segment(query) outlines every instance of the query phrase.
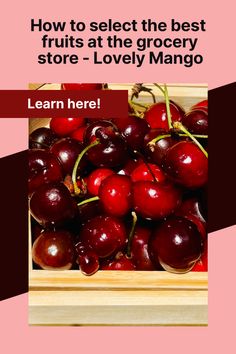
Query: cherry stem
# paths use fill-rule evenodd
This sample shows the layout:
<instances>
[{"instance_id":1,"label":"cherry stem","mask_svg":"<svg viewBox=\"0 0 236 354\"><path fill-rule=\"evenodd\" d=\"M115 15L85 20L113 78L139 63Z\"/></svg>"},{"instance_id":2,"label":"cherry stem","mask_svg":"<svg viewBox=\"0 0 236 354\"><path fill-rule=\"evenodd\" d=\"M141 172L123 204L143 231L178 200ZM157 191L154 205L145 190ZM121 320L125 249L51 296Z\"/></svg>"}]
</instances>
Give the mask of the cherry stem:
<instances>
[{"instance_id":1,"label":"cherry stem","mask_svg":"<svg viewBox=\"0 0 236 354\"><path fill-rule=\"evenodd\" d=\"M166 134L158 136L146 144L149 145L154 145L160 140L166 138L171 137L171 134ZM198 138L208 138L208 135L192 134L191 134L193 137ZM185 133L178 133L179 136L184 137L189 136L189 134Z\"/></svg>"},{"instance_id":2,"label":"cherry stem","mask_svg":"<svg viewBox=\"0 0 236 354\"><path fill-rule=\"evenodd\" d=\"M166 134L158 136L149 142L148 143L147 145L154 145L160 140L166 138L171 137L171 134Z\"/></svg>"},{"instance_id":3,"label":"cherry stem","mask_svg":"<svg viewBox=\"0 0 236 354\"><path fill-rule=\"evenodd\" d=\"M172 122L170 108L170 104L168 92L167 86L168 85L164 84L164 89L158 84L157 83L153 83L162 93L164 96L166 105L166 109L168 125L169 131L172 127Z\"/></svg>"},{"instance_id":4,"label":"cherry stem","mask_svg":"<svg viewBox=\"0 0 236 354\"><path fill-rule=\"evenodd\" d=\"M165 91L164 90L159 84L155 83L152 83L163 93L161 94L165 95Z\"/></svg>"},{"instance_id":5,"label":"cherry stem","mask_svg":"<svg viewBox=\"0 0 236 354\"><path fill-rule=\"evenodd\" d=\"M208 135L193 134L192 135L193 137L198 138L208 138ZM187 134L183 133L184 134L180 133L177 135L182 136L187 136Z\"/></svg>"},{"instance_id":6,"label":"cherry stem","mask_svg":"<svg viewBox=\"0 0 236 354\"><path fill-rule=\"evenodd\" d=\"M77 204L78 207L87 203L99 200L100 198L98 196L94 196L94 197L89 198L85 200L84 200Z\"/></svg>"},{"instance_id":7,"label":"cherry stem","mask_svg":"<svg viewBox=\"0 0 236 354\"><path fill-rule=\"evenodd\" d=\"M164 92L166 106L167 118L169 130L172 128L172 122L170 109L170 105L168 91L167 86L168 85L164 84L164 90L165 94Z\"/></svg>"},{"instance_id":8,"label":"cherry stem","mask_svg":"<svg viewBox=\"0 0 236 354\"><path fill-rule=\"evenodd\" d=\"M132 94L131 99L132 101L134 97L138 98L140 93L143 92L147 92L152 96L153 102L154 103L156 103L156 99L154 94L153 93L151 88L144 87L142 83L135 83L132 89Z\"/></svg>"},{"instance_id":9,"label":"cherry stem","mask_svg":"<svg viewBox=\"0 0 236 354\"><path fill-rule=\"evenodd\" d=\"M174 122L173 125L174 129L180 130L181 131L187 135L199 148L204 154L208 159L208 154L207 152L196 138L185 128L181 122Z\"/></svg>"},{"instance_id":10,"label":"cherry stem","mask_svg":"<svg viewBox=\"0 0 236 354\"><path fill-rule=\"evenodd\" d=\"M149 171L149 173L150 173L152 177L154 182L158 182L155 176L155 175L149 165L145 158L141 153L136 150L132 151L139 156L139 158L140 156L143 162L146 166Z\"/></svg>"},{"instance_id":11,"label":"cherry stem","mask_svg":"<svg viewBox=\"0 0 236 354\"><path fill-rule=\"evenodd\" d=\"M82 158L86 153L88 150L97 145L101 143L100 142L99 140L95 140L95 141L86 147L82 151L78 156L73 169L72 175L72 179L74 190L75 195L79 195L81 191L77 184L77 170L80 162Z\"/></svg>"},{"instance_id":12,"label":"cherry stem","mask_svg":"<svg viewBox=\"0 0 236 354\"><path fill-rule=\"evenodd\" d=\"M135 212L133 210L131 214L133 219L132 221L132 225L131 230L128 237L127 254L126 252L128 258L132 257L131 256L131 247L134 234L137 221L137 216Z\"/></svg>"}]
</instances>

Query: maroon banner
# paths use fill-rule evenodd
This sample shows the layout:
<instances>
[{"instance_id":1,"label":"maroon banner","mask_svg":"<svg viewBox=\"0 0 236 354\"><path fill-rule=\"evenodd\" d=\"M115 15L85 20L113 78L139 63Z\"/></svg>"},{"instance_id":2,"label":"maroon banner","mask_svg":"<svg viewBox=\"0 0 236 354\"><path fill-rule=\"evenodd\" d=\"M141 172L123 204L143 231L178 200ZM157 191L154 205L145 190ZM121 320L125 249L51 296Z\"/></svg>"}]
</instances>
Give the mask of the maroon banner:
<instances>
[{"instance_id":1,"label":"maroon banner","mask_svg":"<svg viewBox=\"0 0 236 354\"><path fill-rule=\"evenodd\" d=\"M58 117L70 117L103 118L116 118L128 116L128 91L124 90L92 90L94 91L58 90L0 90L0 118L35 118Z\"/></svg>"}]
</instances>

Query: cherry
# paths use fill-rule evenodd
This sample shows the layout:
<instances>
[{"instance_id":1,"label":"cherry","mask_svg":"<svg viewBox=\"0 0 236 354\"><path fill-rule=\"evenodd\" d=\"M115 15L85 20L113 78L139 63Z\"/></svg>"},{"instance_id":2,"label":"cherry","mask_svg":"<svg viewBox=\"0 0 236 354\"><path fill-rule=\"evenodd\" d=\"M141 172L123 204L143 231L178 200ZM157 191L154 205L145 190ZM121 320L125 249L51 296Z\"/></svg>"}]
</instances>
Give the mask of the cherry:
<instances>
[{"instance_id":1,"label":"cherry","mask_svg":"<svg viewBox=\"0 0 236 354\"><path fill-rule=\"evenodd\" d=\"M74 166L75 162L78 156L82 151L83 149L83 145L79 142L78 141L68 137L67 138L63 138L59 140L51 146L50 150L57 158L60 162L64 173L64 175L70 174L71 176ZM80 164L79 169L80 171L85 168L86 164L86 160L84 159L83 159Z\"/></svg>"},{"instance_id":2,"label":"cherry","mask_svg":"<svg viewBox=\"0 0 236 354\"><path fill-rule=\"evenodd\" d=\"M127 154L127 147L124 140L119 136L115 136L107 139L100 138L101 143L96 146L91 148L87 153L88 160L95 166L98 167L112 168L121 166L125 163L128 157Z\"/></svg>"},{"instance_id":3,"label":"cherry","mask_svg":"<svg viewBox=\"0 0 236 354\"><path fill-rule=\"evenodd\" d=\"M183 125L187 128L190 133L195 134L207 135L208 133L208 114L206 111L199 109L194 109L188 113L184 116L182 121Z\"/></svg>"},{"instance_id":4,"label":"cherry","mask_svg":"<svg viewBox=\"0 0 236 354\"><path fill-rule=\"evenodd\" d=\"M134 270L136 269L135 265L132 260L132 259L129 258L121 252L118 252L114 259L110 260L106 262L101 266L101 270L114 270L125 271Z\"/></svg>"},{"instance_id":5,"label":"cherry","mask_svg":"<svg viewBox=\"0 0 236 354\"><path fill-rule=\"evenodd\" d=\"M175 144L181 138L170 136L165 137L157 141L155 144L151 145L147 144L150 142L154 139L160 136L167 135L168 135L168 132L162 129L152 129L145 135L144 140L144 152L145 154L151 162L155 163L160 166L162 165L162 161L165 156L168 149Z\"/></svg>"},{"instance_id":6,"label":"cherry","mask_svg":"<svg viewBox=\"0 0 236 354\"><path fill-rule=\"evenodd\" d=\"M146 120L152 129L163 129L168 131L169 130L167 117L166 107L166 103L164 102L159 102L150 106L146 112L145 112L144 116ZM181 121L183 116L182 112L181 112L175 104L171 103L170 104L170 109L172 122L179 121Z\"/></svg>"},{"instance_id":7,"label":"cherry","mask_svg":"<svg viewBox=\"0 0 236 354\"><path fill-rule=\"evenodd\" d=\"M58 182L62 180L62 172L61 167L58 161L55 156L48 151L40 149L33 149L28 151L29 166L28 175L28 192L30 196L37 188L43 184L51 182Z\"/></svg>"},{"instance_id":8,"label":"cherry","mask_svg":"<svg viewBox=\"0 0 236 354\"><path fill-rule=\"evenodd\" d=\"M121 217L125 215L130 211L132 204L132 198L131 191L132 187L130 178L128 176L124 176L116 174L112 174L103 180L99 189L99 197L106 213L114 216Z\"/></svg>"},{"instance_id":9,"label":"cherry","mask_svg":"<svg viewBox=\"0 0 236 354\"><path fill-rule=\"evenodd\" d=\"M177 216L184 217L195 223L203 239L207 238L206 237L206 222L201 212L199 199L195 197L185 199L177 209L175 212L176 217Z\"/></svg>"},{"instance_id":10,"label":"cherry","mask_svg":"<svg viewBox=\"0 0 236 354\"><path fill-rule=\"evenodd\" d=\"M135 211L141 216L146 219L157 220L165 217L174 212L175 209L177 208L181 201L181 193L179 189L170 183L159 183L148 181L141 181L133 183L133 203Z\"/></svg>"},{"instance_id":11,"label":"cherry","mask_svg":"<svg viewBox=\"0 0 236 354\"><path fill-rule=\"evenodd\" d=\"M33 131L29 136L29 147L32 149L38 148L39 149L48 149L58 138L56 134L50 129L45 127L41 127Z\"/></svg>"},{"instance_id":12,"label":"cherry","mask_svg":"<svg viewBox=\"0 0 236 354\"><path fill-rule=\"evenodd\" d=\"M191 107L191 110L200 108L201 109L205 109L203 110L208 111L208 100L204 100L202 101L197 103Z\"/></svg>"},{"instance_id":13,"label":"cherry","mask_svg":"<svg viewBox=\"0 0 236 354\"><path fill-rule=\"evenodd\" d=\"M135 232L133 236L131 247L131 256L136 266L136 269L139 270L148 271L156 269L150 257L148 251L148 243L152 232L151 228L144 227L140 226L135 227ZM160 264L158 268L159 270L160 268Z\"/></svg>"},{"instance_id":14,"label":"cherry","mask_svg":"<svg viewBox=\"0 0 236 354\"><path fill-rule=\"evenodd\" d=\"M76 117L78 118L52 118L50 122L50 127L53 132L58 136L61 137L65 137L69 135L74 131L80 127L84 125L85 119L81 117Z\"/></svg>"},{"instance_id":15,"label":"cherry","mask_svg":"<svg viewBox=\"0 0 236 354\"><path fill-rule=\"evenodd\" d=\"M110 216L102 215L104 216L98 216L88 221L82 228L80 234L80 238L81 242L88 246L101 258L105 258L117 253L119 251L124 247L126 240L126 230L124 225L122 221L114 217Z\"/></svg>"},{"instance_id":16,"label":"cherry","mask_svg":"<svg viewBox=\"0 0 236 354\"><path fill-rule=\"evenodd\" d=\"M76 245L77 258L76 261L79 266L82 273L86 275L92 275L98 271L99 269L99 259L97 255L90 247L86 246L80 242L79 241Z\"/></svg>"},{"instance_id":17,"label":"cherry","mask_svg":"<svg viewBox=\"0 0 236 354\"><path fill-rule=\"evenodd\" d=\"M83 225L89 220L93 218L98 215L102 215L104 212L103 207L100 200L97 200L90 203L86 203L79 206L78 207L78 223Z\"/></svg>"},{"instance_id":18,"label":"cherry","mask_svg":"<svg viewBox=\"0 0 236 354\"><path fill-rule=\"evenodd\" d=\"M33 261L43 269L52 270L66 270L71 269L74 260L75 252L71 234L66 231L56 230L58 231L45 231L40 234L37 238L33 244L32 255Z\"/></svg>"},{"instance_id":19,"label":"cherry","mask_svg":"<svg viewBox=\"0 0 236 354\"><path fill-rule=\"evenodd\" d=\"M197 229L196 225L190 221L184 218L171 216L153 231L149 244L149 251L153 261L158 260L165 270L176 273L183 273L187 272L193 268L194 264L198 261L201 256L203 243L201 236Z\"/></svg>"},{"instance_id":20,"label":"cherry","mask_svg":"<svg viewBox=\"0 0 236 354\"><path fill-rule=\"evenodd\" d=\"M83 126L82 126L77 129L70 134L70 137L80 142L83 142L83 139L85 131L87 128L87 126L85 125Z\"/></svg>"},{"instance_id":21,"label":"cherry","mask_svg":"<svg viewBox=\"0 0 236 354\"><path fill-rule=\"evenodd\" d=\"M85 144L91 144L95 139L100 138L107 139L111 137L115 137L118 132L118 130L116 126L111 122L106 120L99 120L90 124L86 129L84 133L84 140Z\"/></svg>"},{"instance_id":22,"label":"cherry","mask_svg":"<svg viewBox=\"0 0 236 354\"><path fill-rule=\"evenodd\" d=\"M41 185L32 195L30 201L30 210L31 214L35 219L38 223L44 226L59 226L63 225L75 217L77 211L77 207L75 202L71 196L70 193L63 183L50 183Z\"/></svg>"},{"instance_id":23,"label":"cherry","mask_svg":"<svg viewBox=\"0 0 236 354\"><path fill-rule=\"evenodd\" d=\"M125 118L121 118L113 119L121 134L125 140L129 148L133 150L138 150L142 147L145 134L149 131L149 126L146 120L140 118L136 116L129 116Z\"/></svg>"},{"instance_id":24,"label":"cherry","mask_svg":"<svg viewBox=\"0 0 236 354\"><path fill-rule=\"evenodd\" d=\"M188 188L198 188L203 186L206 184L208 176L208 159L195 143L188 141L183 141L176 144L169 148L163 161L163 165L164 169L170 178L174 179L174 182Z\"/></svg>"},{"instance_id":25,"label":"cherry","mask_svg":"<svg viewBox=\"0 0 236 354\"><path fill-rule=\"evenodd\" d=\"M103 88L103 84L99 83L62 83L61 85L61 89L64 90L101 90Z\"/></svg>"},{"instance_id":26,"label":"cherry","mask_svg":"<svg viewBox=\"0 0 236 354\"><path fill-rule=\"evenodd\" d=\"M157 165L149 163L145 164L146 163L142 163L134 169L131 174L131 178L132 182L142 181L144 180L148 181L152 181L163 182L166 178L164 173L161 168L160 169Z\"/></svg>"},{"instance_id":27,"label":"cherry","mask_svg":"<svg viewBox=\"0 0 236 354\"><path fill-rule=\"evenodd\" d=\"M110 169L104 168L100 168L96 169L88 176L87 181L87 189L89 194L93 196L99 195L98 194L99 188L103 180L107 178L109 176L115 173L114 172L114 171Z\"/></svg>"}]
</instances>

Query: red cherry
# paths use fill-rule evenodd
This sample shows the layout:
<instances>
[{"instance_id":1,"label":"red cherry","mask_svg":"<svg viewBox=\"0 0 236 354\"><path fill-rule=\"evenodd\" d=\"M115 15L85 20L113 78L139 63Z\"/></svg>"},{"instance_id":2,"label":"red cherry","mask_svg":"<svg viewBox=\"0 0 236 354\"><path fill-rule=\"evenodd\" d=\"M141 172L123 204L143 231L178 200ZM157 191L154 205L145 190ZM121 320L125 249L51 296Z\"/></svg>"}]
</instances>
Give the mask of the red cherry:
<instances>
[{"instance_id":1,"label":"red cherry","mask_svg":"<svg viewBox=\"0 0 236 354\"><path fill-rule=\"evenodd\" d=\"M64 90L101 90L103 88L103 84L99 83L62 83L61 85L61 89Z\"/></svg>"},{"instance_id":2,"label":"red cherry","mask_svg":"<svg viewBox=\"0 0 236 354\"><path fill-rule=\"evenodd\" d=\"M131 256L136 266L136 269L139 270L148 271L156 269L151 259L150 258L148 251L148 245L152 230L149 228L140 226L136 226L134 235L133 236L131 247ZM158 268L159 270L160 268L160 264Z\"/></svg>"},{"instance_id":3,"label":"red cherry","mask_svg":"<svg viewBox=\"0 0 236 354\"><path fill-rule=\"evenodd\" d=\"M159 182L163 182L166 178L164 173L161 168L160 169L157 165L148 163L149 164L141 163L140 165L135 168L131 174L131 179L133 182L142 181L154 181L153 175L154 176L156 181ZM151 173L150 171L151 169Z\"/></svg>"},{"instance_id":4,"label":"red cherry","mask_svg":"<svg viewBox=\"0 0 236 354\"><path fill-rule=\"evenodd\" d=\"M176 273L184 273L192 269L194 265L201 256L203 243L201 236L197 229L196 225L190 221L184 218L176 217L170 217L155 229L150 240L149 249L150 254L153 260L157 259L165 270Z\"/></svg>"},{"instance_id":5,"label":"red cherry","mask_svg":"<svg viewBox=\"0 0 236 354\"><path fill-rule=\"evenodd\" d=\"M96 273L99 269L99 260L97 255L92 249L87 246L87 248L85 245L80 242L79 241L76 245L76 251L78 256L77 257L76 262L79 266L82 273L86 275L92 275Z\"/></svg>"},{"instance_id":6,"label":"red cherry","mask_svg":"<svg viewBox=\"0 0 236 354\"><path fill-rule=\"evenodd\" d=\"M74 247L71 234L66 231L44 231L38 236L33 245L32 251L32 255L33 261L43 269L52 270L54 269L59 270L67 270L71 268L73 263L75 254Z\"/></svg>"},{"instance_id":7,"label":"red cherry","mask_svg":"<svg viewBox=\"0 0 236 354\"><path fill-rule=\"evenodd\" d=\"M83 142L84 133L87 128L87 126L86 125L79 127L77 130L73 131L70 135L70 137L80 142Z\"/></svg>"},{"instance_id":8,"label":"red cherry","mask_svg":"<svg viewBox=\"0 0 236 354\"><path fill-rule=\"evenodd\" d=\"M121 168L117 173L121 175L124 175L131 176L132 171L138 166L143 163L143 160L141 158L136 160L130 159L128 159L128 160Z\"/></svg>"},{"instance_id":9,"label":"red cherry","mask_svg":"<svg viewBox=\"0 0 236 354\"><path fill-rule=\"evenodd\" d=\"M110 216L98 216L88 221L83 227L80 234L80 238L81 242L88 246L101 258L105 258L117 253L119 251L125 246L126 240L126 230L124 225L122 221L114 217Z\"/></svg>"},{"instance_id":10,"label":"red cherry","mask_svg":"<svg viewBox=\"0 0 236 354\"><path fill-rule=\"evenodd\" d=\"M29 147L32 149L38 148L39 149L48 149L58 138L56 134L50 129L45 127L41 127L33 131L29 136Z\"/></svg>"},{"instance_id":11,"label":"red cherry","mask_svg":"<svg viewBox=\"0 0 236 354\"><path fill-rule=\"evenodd\" d=\"M104 180L109 176L115 173L114 172L114 171L110 169L104 168L99 168L97 169L96 169L88 176L87 181L87 188L90 195L94 196L98 195L99 188L103 180Z\"/></svg>"},{"instance_id":12,"label":"red cherry","mask_svg":"<svg viewBox=\"0 0 236 354\"><path fill-rule=\"evenodd\" d=\"M60 137L65 137L69 135L74 131L80 127L80 126L84 125L85 119L81 117L76 117L78 118L52 118L50 122L50 127L52 131Z\"/></svg>"},{"instance_id":13,"label":"red cherry","mask_svg":"<svg viewBox=\"0 0 236 354\"><path fill-rule=\"evenodd\" d=\"M120 252L114 257L116 258L111 260L107 262L106 262L101 266L101 270L114 270L125 271L134 270L136 269L135 265L132 260L132 259L127 258L127 256Z\"/></svg>"},{"instance_id":14,"label":"red cherry","mask_svg":"<svg viewBox=\"0 0 236 354\"><path fill-rule=\"evenodd\" d=\"M205 109L207 112L208 110L208 100L204 100L202 101L197 103L191 107L191 110L198 108Z\"/></svg>"},{"instance_id":15,"label":"red cherry","mask_svg":"<svg viewBox=\"0 0 236 354\"><path fill-rule=\"evenodd\" d=\"M112 174L105 179L101 184L99 191L99 197L102 203L104 209L107 214L119 217L126 215L130 210L132 205L132 201L131 188L132 188L131 181L129 177L115 174Z\"/></svg>"},{"instance_id":16,"label":"red cherry","mask_svg":"<svg viewBox=\"0 0 236 354\"><path fill-rule=\"evenodd\" d=\"M180 203L181 201L181 194L179 189L170 183L159 183L147 181L140 181L133 184L133 203L135 211L141 216L146 219L157 220L161 219L173 213Z\"/></svg>"},{"instance_id":17,"label":"red cherry","mask_svg":"<svg viewBox=\"0 0 236 354\"><path fill-rule=\"evenodd\" d=\"M164 169L168 176L174 180L174 182L178 183L185 187L190 188L198 188L203 186L207 183L208 175L208 159L195 143L188 141L182 141L169 148L163 161L163 165Z\"/></svg>"},{"instance_id":18,"label":"red cherry","mask_svg":"<svg viewBox=\"0 0 236 354\"><path fill-rule=\"evenodd\" d=\"M167 117L166 108L166 103L164 102L159 102L150 106L144 115L146 120L152 129L160 129L169 130ZM178 121L182 121L183 114L174 103L170 103L170 109L172 122Z\"/></svg>"}]
</instances>

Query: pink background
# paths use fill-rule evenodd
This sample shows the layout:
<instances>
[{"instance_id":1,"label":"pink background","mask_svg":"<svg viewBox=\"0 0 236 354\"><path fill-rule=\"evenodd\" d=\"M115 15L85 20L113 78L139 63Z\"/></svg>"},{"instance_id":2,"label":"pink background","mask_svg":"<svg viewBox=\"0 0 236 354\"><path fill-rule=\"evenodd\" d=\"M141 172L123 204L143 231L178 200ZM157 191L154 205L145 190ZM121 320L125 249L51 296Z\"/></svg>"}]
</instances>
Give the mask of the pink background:
<instances>
[{"instance_id":1,"label":"pink background","mask_svg":"<svg viewBox=\"0 0 236 354\"><path fill-rule=\"evenodd\" d=\"M0 89L19 89L27 87L28 82L151 82L207 82L210 89L235 81L234 28L235 16L234 1L227 0L217 4L200 0L196 2L183 1L173 2L159 2L151 0L147 2L129 1L121 1L114 2L102 0L95 2L66 1L66 2L42 0L40 2L26 1L17 2L10 0L5 3L0 15L1 46L0 67L1 72ZM27 324L27 294L1 302L0 307L1 311L0 326L1 339L0 346L2 352L7 353L23 352L37 354L53 352L64 353L72 350L101 353L107 352L112 353L120 352L141 353L154 350L158 352L171 353L227 352L227 354L235 351L235 343L233 335L234 321L236 313L235 300L236 296L234 276L234 263L236 244L235 236L236 226L210 235L209 248L210 252L209 269L209 326L202 328L191 327L187 328L136 327L126 328L122 327L114 328L107 327L29 328ZM36 62L36 57L41 51L37 33L30 33L30 21L31 17L49 20L67 20L72 18L83 21L100 20L110 18L119 20L151 18L157 21L167 21L171 18L190 21L205 19L207 23L207 33L197 34L199 38L199 50L205 54L205 63L190 69L180 66L144 66L138 69L134 66L95 66L84 64L73 66L39 66ZM0 119L0 157L5 156L27 148L27 119Z\"/></svg>"}]
</instances>

